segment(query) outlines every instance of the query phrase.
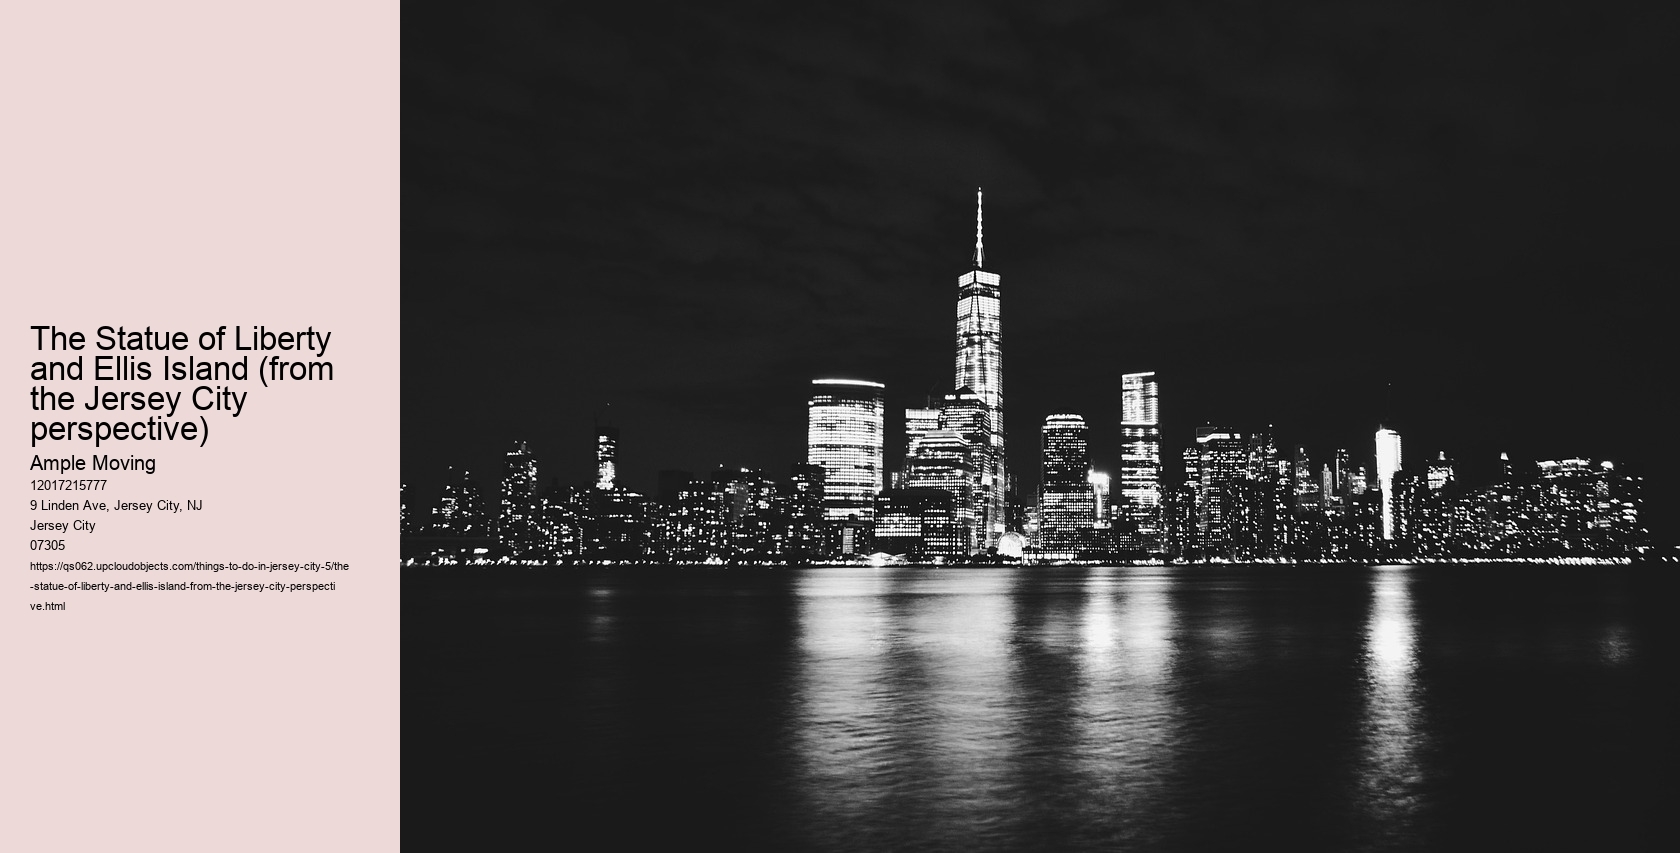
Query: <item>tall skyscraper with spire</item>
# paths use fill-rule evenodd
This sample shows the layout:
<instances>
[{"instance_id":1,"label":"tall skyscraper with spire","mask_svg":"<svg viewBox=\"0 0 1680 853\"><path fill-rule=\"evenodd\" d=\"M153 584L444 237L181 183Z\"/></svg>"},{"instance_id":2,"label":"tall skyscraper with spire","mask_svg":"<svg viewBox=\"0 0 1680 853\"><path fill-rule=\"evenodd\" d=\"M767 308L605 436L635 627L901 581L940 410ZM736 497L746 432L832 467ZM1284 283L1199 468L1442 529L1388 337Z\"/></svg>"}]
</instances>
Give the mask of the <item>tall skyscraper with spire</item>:
<instances>
[{"instance_id":1,"label":"tall skyscraper with spire","mask_svg":"<svg viewBox=\"0 0 1680 853\"><path fill-rule=\"evenodd\" d=\"M977 396L989 414L991 452L980 475L982 499L979 510L983 518L984 546L994 546L1005 531L1005 499L1007 472L1002 411L1000 296L1000 276L986 270L983 243L983 192L977 189L976 242L973 257L973 269L960 277L958 283L955 385L959 393L966 389Z\"/></svg>"}]
</instances>

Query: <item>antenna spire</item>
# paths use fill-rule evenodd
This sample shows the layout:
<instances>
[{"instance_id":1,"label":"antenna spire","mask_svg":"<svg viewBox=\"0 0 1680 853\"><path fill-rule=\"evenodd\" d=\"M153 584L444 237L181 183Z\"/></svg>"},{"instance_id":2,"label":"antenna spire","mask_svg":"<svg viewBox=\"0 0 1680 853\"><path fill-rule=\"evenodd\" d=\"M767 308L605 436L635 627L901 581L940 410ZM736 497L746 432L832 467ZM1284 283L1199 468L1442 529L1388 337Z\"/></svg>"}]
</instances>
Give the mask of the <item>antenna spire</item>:
<instances>
[{"instance_id":1,"label":"antenna spire","mask_svg":"<svg viewBox=\"0 0 1680 853\"><path fill-rule=\"evenodd\" d=\"M977 269L982 269L984 265L983 230L983 188L977 188L976 244L974 255L974 264Z\"/></svg>"}]
</instances>

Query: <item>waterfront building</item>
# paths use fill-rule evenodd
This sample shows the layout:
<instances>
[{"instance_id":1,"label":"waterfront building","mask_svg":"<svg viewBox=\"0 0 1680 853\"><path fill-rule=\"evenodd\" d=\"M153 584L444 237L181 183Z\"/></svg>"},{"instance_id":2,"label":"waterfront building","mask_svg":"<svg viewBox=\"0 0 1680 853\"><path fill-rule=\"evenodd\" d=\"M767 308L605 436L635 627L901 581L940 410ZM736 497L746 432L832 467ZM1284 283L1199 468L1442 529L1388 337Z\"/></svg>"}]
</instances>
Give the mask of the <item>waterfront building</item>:
<instances>
[{"instance_id":1,"label":"waterfront building","mask_svg":"<svg viewBox=\"0 0 1680 853\"><path fill-rule=\"evenodd\" d=\"M504 457L504 472L501 480L497 515L496 536L498 543L508 552L515 555L529 554L539 548L542 538L538 529L537 470L534 456L525 441L516 441Z\"/></svg>"},{"instance_id":2,"label":"waterfront building","mask_svg":"<svg viewBox=\"0 0 1680 853\"><path fill-rule=\"evenodd\" d=\"M794 463L791 474L782 491L781 516L787 525L787 553L790 561L803 562L830 557L836 550L823 516L824 473L821 466L810 463Z\"/></svg>"},{"instance_id":3,"label":"waterfront building","mask_svg":"<svg viewBox=\"0 0 1680 853\"><path fill-rule=\"evenodd\" d=\"M1119 503L1115 513L1123 547L1156 551L1161 547L1162 531L1161 441L1157 384L1154 372L1141 372L1122 375L1122 441Z\"/></svg>"},{"instance_id":4,"label":"waterfront building","mask_svg":"<svg viewBox=\"0 0 1680 853\"><path fill-rule=\"evenodd\" d=\"M1090 463L1087 425L1080 415L1063 413L1046 416L1042 432L1039 514L1039 546L1045 557L1070 558L1093 545L1095 503L1089 481Z\"/></svg>"},{"instance_id":5,"label":"waterfront building","mask_svg":"<svg viewBox=\"0 0 1680 853\"><path fill-rule=\"evenodd\" d=\"M1111 504L1110 498L1111 478L1108 473L1092 469L1087 476L1093 494L1094 506L1094 513L1093 520L1099 528L1106 528L1109 524Z\"/></svg>"},{"instance_id":6,"label":"waterfront building","mask_svg":"<svg viewBox=\"0 0 1680 853\"><path fill-rule=\"evenodd\" d=\"M940 489L952 496L952 512L958 529L957 540L961 554L967 555L978 549L983 541L983 531L977 511L977 497L981 494L979 473L974 461L976 445L954 430L936 429L922 433L911 446L906 458L903 482L905 490Z\"/></svg>"},{"instance_id":7,"label":"waterfront building","mask_svg":"<svg viewBox=\"0 0 1680 853\"><path fill-rule=\"evenodd\" d=\"M980 512L985 528L983 546L995 546L1005 529L1005 496L1007 487L1001 358L1000 275L986 269L983 241L983 194L977 191L976 241L973 256L973 268L958 278L957 323L954 388L970 390L983 405L989 420L988 451L982 459Z\"/></svg>"},{"instance_id":8,"label":"waterfront building","mask_svg":"<svg viewBox=\"0 0 1680 853\"><path fill-rule=\"evenodd\" d=\"M866 523L872 516L875 495L882 490L884 464L883 385L877 382L845 379L813 379L808 409L807 462L821 467L824 475L824 516L833 522L848 519Z\"/></svg>"},{"instance_id":9,"label":"waterfront building","mask_svg":"<svg viewBox=\"0 0 1680 853\"><path fill-rule=\"evenodd\" d=\"M450 466L446 469L445 482L436 505L431 509L429 520L422 532L435 536L466 537L483 537L491 534L492 518L486 508L482 493L467 470Z\"/></svg>"},{"instance_id":10,"label":"waterfront building","mask_svg":"<svg viewBox=\"0 0 1680 853\"><path fill-rule=\"evenodd\" d=\"M953 496L943 489L912 489L885 490L875 497L873 515L875 520L872 550L900 556L912 561L944 561L966 554L961 527L955 515Z\"/></svg>"},{"instance_id":11,"label":"waterfront building","mask_svg":"<svg viewBox=\"0 0 1680 853\"><path fill-rule=\"evenodd\" d=\"M1375 443L1378 483L1381 499L1381 539L1392 540L1397 538L1398 529L1396 513L1394 475L1400 471L1402 463L1401 436L1394 431L1380 426L1375 435Z\"/></svg>"},{"instance_id":12,"label":"waterfront building","mask_svg":"<svg viewBox=\"0 0 1680 853\"><path fill-rule=\"evenodd\" d=\"M1202 425L1196 429L1196 458L1194 467L1199 479L1197 515L1198 545L1208 553L1228 553L1235 547L1249 548L1260 539L1260 534L1250 527L1271 522L1261 508L1271 501L1271 486L1256 491L1240 484L1244 481L1258 481L1270 484L1275 466L1275 447L1269 433Z\"/></svg>"}]
</instances>

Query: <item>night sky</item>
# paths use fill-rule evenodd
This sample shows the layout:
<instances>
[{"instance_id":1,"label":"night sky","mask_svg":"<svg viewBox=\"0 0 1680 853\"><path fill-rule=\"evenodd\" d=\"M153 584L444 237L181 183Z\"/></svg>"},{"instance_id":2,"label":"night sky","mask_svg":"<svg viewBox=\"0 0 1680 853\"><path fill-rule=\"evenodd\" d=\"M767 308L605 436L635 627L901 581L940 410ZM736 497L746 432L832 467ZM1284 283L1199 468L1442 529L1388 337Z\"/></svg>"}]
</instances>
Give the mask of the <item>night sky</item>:
<instances>
[{"instance_id":1,"label":"night sky","mask_svg":"<svg viewBox=\"0 0 1680 853\"><path fill-rule=\"evenodd\" d=\"M1169 472L1198 423L1266 427L1322 462L1336 446L1368 459L1379 420L1402 432L1409 468L1445 449L1472 481L1487 476L1502 449L1520 461L1578 456L1618 458L1647 476L1647 493L1677 477L1667 412L1675 381L1670 308L1676 248L1675 14L1672 5L1395 3L1189 4L848 4L475 4L446 11L404 4L402 470L414 502L432 500L446 464L466 465L488 486L514 438L532 442L543 481L588 482L597 415L621 427L620 469L629 488L652 492L657 470L749 466L780 476L803 457L808 380L825 375L886 382L890 468L902 454L902 409L948 389L953 373L956 278L970 268L976 187L985 187L987 268L1002 275L1005 414L1012 468L1031 492L1043 416L1067 410L1088 418L1097 465L1117 474L1121 373L1158 371ZM1648 493L1660 529L1670 501Z\"/></svg>"}]
</instances>

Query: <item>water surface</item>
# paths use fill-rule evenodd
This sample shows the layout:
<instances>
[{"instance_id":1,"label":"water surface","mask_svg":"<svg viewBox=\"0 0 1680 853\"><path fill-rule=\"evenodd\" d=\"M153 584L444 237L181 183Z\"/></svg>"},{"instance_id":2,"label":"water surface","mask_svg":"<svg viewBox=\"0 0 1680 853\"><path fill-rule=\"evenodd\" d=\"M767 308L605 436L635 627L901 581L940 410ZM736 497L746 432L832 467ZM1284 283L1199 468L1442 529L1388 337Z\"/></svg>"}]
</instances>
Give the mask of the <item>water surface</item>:
<instances>
[{"instance_id":1,"label":"water surface","mask_svg":"<svg viewBox=\"0 0 1680 853\"><path fill-rule=\"evenodd\" d=\"M1675 669L1674 577L1658 567L1431 566L1271 566L947 569L909 568L646 568L414 569L404 570L404 827L407 840L448 837L484 848L527 842L573 850L714 844L785 850L1191 850L1283 845L1296 849L1627 849L1671 842L1680 682Z\"/></svg>"}]
</instances>

